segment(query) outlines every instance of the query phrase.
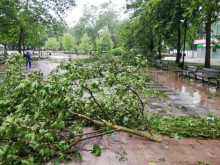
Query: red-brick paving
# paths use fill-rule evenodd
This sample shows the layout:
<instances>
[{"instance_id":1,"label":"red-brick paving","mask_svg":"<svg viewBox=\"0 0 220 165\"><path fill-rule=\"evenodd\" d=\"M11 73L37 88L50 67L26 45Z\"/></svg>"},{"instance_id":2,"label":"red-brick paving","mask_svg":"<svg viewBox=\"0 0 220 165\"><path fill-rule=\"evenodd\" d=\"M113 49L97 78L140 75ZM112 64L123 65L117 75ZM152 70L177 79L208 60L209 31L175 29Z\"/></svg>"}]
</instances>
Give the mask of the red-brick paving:
<instances>
[{"instance_id":1,"label":"red-brick paving","mask_svg":"<svg viewBox=\"0 0 220 165\"><path fill-rule=\"evenodd\" d=\"M136 136L131 137L126 133L121 132L114 135L106 135L102 138L98 138L87 141L79 145L85 150L89 150L92 148L92 144L97 143L101 145L106 147L106 151L99 157L94 157L90 152L86 151L82 151L83 161L74 160L66 164L68 165L130 165L149 165L150 162L159 165L198 165L198 161L211 165L220 165L220 141L216 140L207 140L187 139L179 140L171 138L162 137L162 142L160 143L152 142L140 137ZM128 160L121 164L116 158L121 152L122 154L124 150L128 154L125 156ZM161 161L163 157L165 161Z\"/></svg>"}]
</instances>

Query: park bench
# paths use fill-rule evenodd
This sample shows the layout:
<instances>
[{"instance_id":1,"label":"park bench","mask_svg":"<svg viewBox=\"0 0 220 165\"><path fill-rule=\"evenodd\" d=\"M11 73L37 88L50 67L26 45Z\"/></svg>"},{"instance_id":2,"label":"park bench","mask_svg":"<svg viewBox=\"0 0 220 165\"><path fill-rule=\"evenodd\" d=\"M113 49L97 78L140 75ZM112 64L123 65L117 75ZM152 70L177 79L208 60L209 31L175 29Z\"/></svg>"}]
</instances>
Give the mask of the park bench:
<instances>
[{"instance_id":1,"label":"park bench","mask_svg":"<svg viewBox=\"0 0 220 165\"><path fill-rule=\"evenodd\" d=\"M156 64L155 63L155 60L153 59L149 59L148 62L152 65Z\"/></svg>"},{"instance_id":2,"label":"park bench","mask_svg":"<svg viewBox=\"0 0 220 165\"><path fill-rule=\"evenodd\" d=\"M217 80L217 88L219 88L220 86L220 78L218 79Z\"/></svg>"},{"instance_id":3,"label":"park bench","mask_svg":"<svg viewBox=\"0 0 220 165\"><path fill-rule=\"evenodd\" d=\"M3 64L5 60L5 57L4 56L0 56L0 64Z\"/></svg>"},{"instance_id":4,"label":"park bench","mask_svg":"<svg viewBox=\"0 0 220 165\"><path fill-rule=\"evenodd\" d=\"M32 56L32 60L38 60L40 58L39 54L35 53L33 53Z\"/></svg>"},{"instance_id":5,"label":"park bench","mask_svg":"<svg viewBox=\"0 0 220 165\"><path fill-rule=\"evenodd\" d=\"M155 63L156 67L160 68L161 64L161 60L156 60Z\"/></svg>"},{"instance_id":6,"label":"park bench","mask_svg":"<svg viewBox=\"0 0 220 165\"><path fill-rule=\"evenodd\" d=\"M198 68L199 67L188 65L187 65L186 70L180 70L178 73L179 76L185 76L190 77L192 73L194 76L196 72L197 72Z\"/></svg>"},{"instance_id":7,"label":"park bench","mask_svg":"<svg viewBox=\"0 0 220 165\"><path fill-rule=\"evenodd\" d=\"M159 63L159 66L161 69L168 70L168 66L169 62L167 61L162 61L160 65Z\"/></svg>"},{"instance_id":8,"label":"park bench","mask_svg":"<svg viewBox=\"0 0 220 165\"><path fill-rule=\"evenodd\" d=\"M194 75L195 79L199 79L203 81L204 82L208 82L208 84L215 83L216 83L219 88L220 73L220 70L205 68L201 69L203 70L197 71Z\"/></svg>"}]
</instances>

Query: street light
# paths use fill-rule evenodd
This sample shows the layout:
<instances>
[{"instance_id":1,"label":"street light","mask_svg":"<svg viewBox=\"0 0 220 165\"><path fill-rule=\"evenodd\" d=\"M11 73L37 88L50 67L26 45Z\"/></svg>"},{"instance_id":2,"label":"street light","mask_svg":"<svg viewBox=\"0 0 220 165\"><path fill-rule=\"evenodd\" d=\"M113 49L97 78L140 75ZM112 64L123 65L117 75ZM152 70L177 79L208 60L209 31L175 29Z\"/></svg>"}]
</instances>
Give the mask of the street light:
<instances>
[{"instance_id":1,"label":"street light","mask_svg":"<svg viewBox=\"0 0 220 165\"><path fill-rule=\"evenodd\" d=\"M23 44L23 57L25 53L25 49L24 38L24 31L23 33L23 42L22 40Z\"/></svg>"},{"instance_id":2,"label":"street light","mask_svg":"<svg viewBox=\"0 0 220 165\"><path fill-rule=\"evenodd\" d=\"M39 58L40 56L40 30L38 33L39 46Z\"/></svg>"}]
</instances>

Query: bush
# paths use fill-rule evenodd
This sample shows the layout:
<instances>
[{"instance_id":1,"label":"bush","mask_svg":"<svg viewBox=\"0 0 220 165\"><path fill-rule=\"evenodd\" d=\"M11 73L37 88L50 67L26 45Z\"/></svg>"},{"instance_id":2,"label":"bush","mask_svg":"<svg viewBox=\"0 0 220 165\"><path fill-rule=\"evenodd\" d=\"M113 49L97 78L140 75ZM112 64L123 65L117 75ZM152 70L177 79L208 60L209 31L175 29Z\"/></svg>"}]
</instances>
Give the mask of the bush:
<instances>
[{"instance_id":1,"label":"bush","mask_svg":"<svg viewBox=\"0 0 220 165\"><path fill-rule=\"evenodd\" d=\"M111 51L112 55L117 56L121 56L124 52L121 48L118 48L114 49Z\"/></svg>"}]
</instances>

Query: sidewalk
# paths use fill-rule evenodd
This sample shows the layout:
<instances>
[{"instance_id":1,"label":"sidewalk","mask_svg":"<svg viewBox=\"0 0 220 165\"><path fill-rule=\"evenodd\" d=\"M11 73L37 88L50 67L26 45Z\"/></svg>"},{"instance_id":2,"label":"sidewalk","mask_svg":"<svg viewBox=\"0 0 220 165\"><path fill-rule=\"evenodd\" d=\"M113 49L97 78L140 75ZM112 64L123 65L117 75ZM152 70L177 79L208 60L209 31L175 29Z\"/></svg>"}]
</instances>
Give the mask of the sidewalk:
<instances>
[{"instance_id":1,"label":"sidewalk","mask_svg":"<svg viewBox=\"0 0 220 165\"><path fill-rule=\"evenodd\" d=\"M104 135L103 137L99 137L82 142L78 146L82 151L82 160L81 161L74 158L72 161L62 165L198 165L198 162L208 163L210 165L219 165L220 159L220 141L216 140L212 140L186 139L180 140L172 138L162 137L162 143L153 142L137 136L130 136L126 133L122 132L117 132L116 134L108 135ZM106 151L104 151L100 157L95 157L87 150L91 150L94 143L106 147ZM121 157L123 152L125 152L124 157L126 161L124 163L120 163L117 157ZM52 165L51 162L46 165Z\"/></svg>"},{"instance_id":2,"label":"sidewalk","mask_svg":"<svg viewBox=\"0 0 220 165\"><path fill-rule=\"evenodd\" d=\"M205 63L205 59L201 58L197 58L189 59L191 58L187 58L186 57L185 62L193 63L204 64ZM211 59L211 65L213 65L220 66L220 59ZM165 57L164 60L166 60L175 61L176 59L176 57Z\"/></svg>"}]
</instances>

